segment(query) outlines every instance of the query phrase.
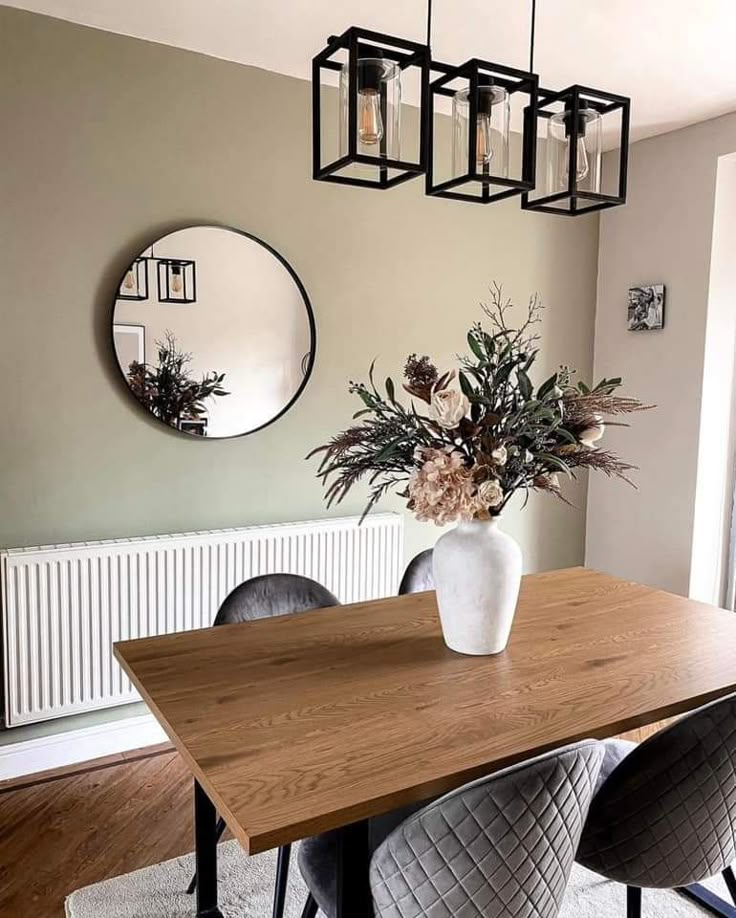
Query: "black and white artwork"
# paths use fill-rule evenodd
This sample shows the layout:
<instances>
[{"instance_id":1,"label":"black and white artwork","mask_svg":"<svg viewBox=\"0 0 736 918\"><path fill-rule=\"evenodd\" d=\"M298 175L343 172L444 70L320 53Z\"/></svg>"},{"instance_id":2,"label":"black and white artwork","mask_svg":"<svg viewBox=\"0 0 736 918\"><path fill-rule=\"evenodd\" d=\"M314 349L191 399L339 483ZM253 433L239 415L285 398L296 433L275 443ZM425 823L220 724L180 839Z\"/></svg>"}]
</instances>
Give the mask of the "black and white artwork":
<instances>
[{"instance_id":1,"label":"black and white artwork","mask_svg":"<svg viewBox=\"0 0 736 918\"><path fill-rule=\"evenodd\" d=\"M657 284L633 287L628 290L628 329L633 331L654 330L662 329L664 325L665 295L665 288L663 284Z\"/></svg>"}]
</instances>

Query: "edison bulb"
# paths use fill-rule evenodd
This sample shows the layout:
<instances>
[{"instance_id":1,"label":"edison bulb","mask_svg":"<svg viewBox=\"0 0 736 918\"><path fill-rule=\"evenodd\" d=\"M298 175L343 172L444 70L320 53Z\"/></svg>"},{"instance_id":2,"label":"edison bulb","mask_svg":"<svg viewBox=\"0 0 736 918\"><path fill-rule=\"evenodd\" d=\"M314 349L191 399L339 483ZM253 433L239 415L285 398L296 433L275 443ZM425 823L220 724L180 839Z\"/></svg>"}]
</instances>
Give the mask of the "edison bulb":
<instances>
[{"instance_id":1,"label":"edison bulb","mask_svg":"<svg viewBox=\"0 0 736 918\"><path fill-rule=\"evenodd\" d=\"M584 137L577 138L576 165L576 180L579 182L586 178L589 172L589 162ZM569 173L570 149L570 138L568 138L565 143L564 151L561 160L561 184L566 185L568 181Z\"/></svg>"},{"instance_id":2,"label":"edison bulb","mask_svg":"<svg viewBox=\"0 0 736 918\"><path fill-rule=\"evenodd\" d=\"M476 165L481 167L490 163L493 157L492 144L491 118L490 113L483 113L478 115L477 119L476 142Z\"/></svg>"},{"instance_id":3,"label":"edison bulb","mask_svg":"<svg viewBox=\"0 0 736 918\"><path fill-rule=\"evenodd\" d=\"M378 57L359 57L356 63L355 83L351 82L351 69L346 63L340 67L339 102L339 135L338 148L341 157L364 156L376 160L380 158L400 160L401 71L397 63ZM354 178L374 180L375 168L370 162L346 164L346 173ZM349 137L351 130L354 137Z\"/></svg>"},{"instance_id":4,"label":"edison bulb","mask_svg":"<svg viewBox=\"0 0 736 918\"><path fill-rule=\"evenodd\" d=\"M509 123L510 110L508 92L502 87L494 85L490 78L483 77L484 82L479 85L475 104L471 106L470 93L468 89L459 90L453 94L452 111L452 123L453 127L452 154L453 175L460 177L468 172L470 155L476 172L504 177L508 175ZM471 117L475 119L475 132L474 151L469 150Z\"/></svg>"},{"instance_id":5,"label":"edison bulb","mask_svg":"<svg viewBox=\"0 0 736 918\"><path fill-rule=\"evenodd\" d=\"M373 89L362 89L358 95L358 130L360 142L365 145L374 145L380 142L384 133L383 121L381 116L380 93Z\"/></svg>"},{"instance_id":6,"label":"edison bulb","mask_svg":"<svg viewBox=\"0 0 736 918\"><path fill-rule=\"evenodd\" d=\"M180 269L172 269L172 275L171 288L174 293L178 294L182 292L183 287Z\"/></svg>"},{"instance_id":7,"label":"edison bulb","mask_svg":"<svg viewBox=\"0 0 736 918\"><path fill-rule=\"evenodd\" d=\"M132 267L127 270L124 280L124 287L129 290L135 289L136 283L135 278Z\"/></svg>"},{"instance_id":8,"label":"edison bulb","mask_svg":"<svg viewBox=\"0 0 736 918\"><path fill-rule=\"evenodd\" d=\"M550 139L549 150L549 177L551 185L550 191L566 190L570 183L570 158L572 153L574 157L574 171L575 185L579 190L599 192L600 187L601 131L601 115L586 104L585 100L580 100L576 124L573 123L572 111L569 107L553 115L549 120ZM575 149L570 148L574 142Z\"/></svg>"}]
</instances>

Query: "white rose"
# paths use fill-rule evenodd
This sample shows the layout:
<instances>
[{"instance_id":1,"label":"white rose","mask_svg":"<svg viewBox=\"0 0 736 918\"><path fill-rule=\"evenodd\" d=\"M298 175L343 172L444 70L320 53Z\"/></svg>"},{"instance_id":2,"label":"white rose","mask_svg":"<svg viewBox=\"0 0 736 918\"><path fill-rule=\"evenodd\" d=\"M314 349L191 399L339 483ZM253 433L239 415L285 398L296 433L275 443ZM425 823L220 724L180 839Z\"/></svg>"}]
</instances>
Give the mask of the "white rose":
<instances>
[{"instance_id":1,"label":"white rose","mask_svg":"<svg viewBox=\"0 0 736 918\"><path fill-rule=\"evenodd\" d=\"M504 496L503 491L498 481L494 480L489 480L484 482L478 487L477 494L479 503L483 506L489 508L495 508L501 504Z\"/></svg>"},{"instance_id":2,"label":"white rose","mask_svg":"<svg viewBox=\"0 0 736 918\"><path fill-rule=\"evenodd\" d=\"M491 451L491 458L494 463L499 466L503 466L506 464L508 456L506 447L502 445Z\"/></svg>"},{"instance_id":3,"label":"white rose","mask_svg":"<svg viewBox=\"0 0 736 918\"><path fill-rule=\"evenodd\" d=\"M596 448L595 443L603 437L605 430L605 425L599 415L596 415L594 424L582 431L579 435L579 439L582 444L592 449Z\"/></svg>"},{"instance_id":4,"label":"white rose","mask_svg":"<svg viewBox=\"0 0 736 918\"><path fill-rule=\"evenodd\" d=\"M429 410L430 418L443 428L449 430L457 428L460 422L466 415L470 408L469 400L462 392L450 389L445 389L432 394Z\"/></svg>"}]
</instances>

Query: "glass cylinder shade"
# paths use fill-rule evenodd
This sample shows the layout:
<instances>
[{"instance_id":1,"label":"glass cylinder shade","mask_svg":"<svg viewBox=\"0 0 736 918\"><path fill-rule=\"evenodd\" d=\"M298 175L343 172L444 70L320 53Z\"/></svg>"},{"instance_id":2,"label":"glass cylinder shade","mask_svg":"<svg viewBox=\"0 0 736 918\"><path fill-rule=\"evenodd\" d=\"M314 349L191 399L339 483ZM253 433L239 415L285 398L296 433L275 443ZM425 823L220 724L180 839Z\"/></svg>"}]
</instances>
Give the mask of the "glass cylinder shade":
<instances>
[{"instance_id":1,"label":"glass cylinder shade","mask_svg":"<svg viewBox=\"0 0 736 918\"><path fill-rule=\"evenodd\" d=\"M491 85L479 85L476 124L475 154L472 160L475 173L492 175L504 178L508 177L509 163L509 139L510 105L508 92L502 87ZM471 162L469 155L470 125L470 89L456 91L452 100L452 154L453 176L458 177L468 173Z\"/></svg>"},{"instance_id":2,"label":"glass cylinder shade","mask_svg":"<svg viewBox=\"0 0 736 918\"><path fill-rule=\"evenodd\" d=\"M355 148L359 155L396 160L400 160L401 108L401 69L396 63L379 58L363 57L357 61L357 110ZM351 90L348 65L340 70L339 100L340 122L340 155L344 156L349 154L349 102Z\"/></svg>"},{"instance_id":3,"label":"glass cylinder shade","mask_svg":"<svg viewBox=\"0 0 736 918\"><path fill-rule=\"evenodd\" d=\"M547 140L547 193L552 194L568 190L570 186L570 144L575 143L575 187L577 191L599 193L601 189L602 116L591 108L581 108L578 113L577 132L572 129L572 113L569 109L555 114L549 119L549 132Z\"/></svg>"}]
</instances>

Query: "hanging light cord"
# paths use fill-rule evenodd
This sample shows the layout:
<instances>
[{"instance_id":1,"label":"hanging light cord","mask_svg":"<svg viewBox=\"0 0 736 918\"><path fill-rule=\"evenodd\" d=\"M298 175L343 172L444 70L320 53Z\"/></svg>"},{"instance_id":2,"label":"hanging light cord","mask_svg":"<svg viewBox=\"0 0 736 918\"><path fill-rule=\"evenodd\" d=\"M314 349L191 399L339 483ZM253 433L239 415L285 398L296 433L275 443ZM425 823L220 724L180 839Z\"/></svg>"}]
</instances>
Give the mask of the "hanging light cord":
<instances>
[{"instance_id":1,"label":"hanging light cord","mask_svg":"<svg viewBox=\"0 0 736 918\"><path fill-rule=\"evenodd\" d=\"M534 74L534 62L535 40L536 14L536 0L531 0L531 13L530 36L529 72Z\"/></svg>"},{"instance_id":2,"label":"hanging light cord","mask_svg":"<svg viewBox=\"0 0 736 918\"><path fill-rule=\"evenodd\" d=\"M427 48L431 55L431 42L432 20L432 0L427 0L427 31L426 40Z\"/></svg>"}]
</instances>

